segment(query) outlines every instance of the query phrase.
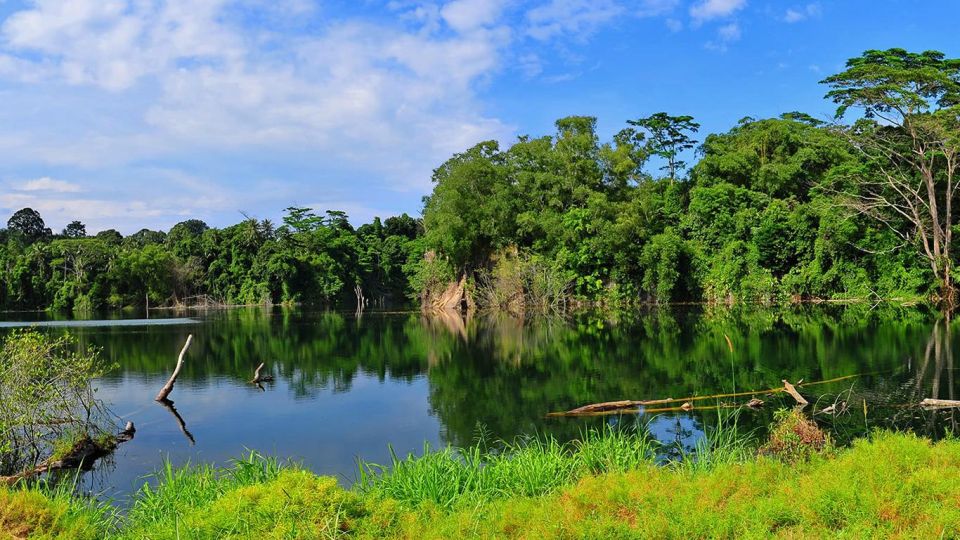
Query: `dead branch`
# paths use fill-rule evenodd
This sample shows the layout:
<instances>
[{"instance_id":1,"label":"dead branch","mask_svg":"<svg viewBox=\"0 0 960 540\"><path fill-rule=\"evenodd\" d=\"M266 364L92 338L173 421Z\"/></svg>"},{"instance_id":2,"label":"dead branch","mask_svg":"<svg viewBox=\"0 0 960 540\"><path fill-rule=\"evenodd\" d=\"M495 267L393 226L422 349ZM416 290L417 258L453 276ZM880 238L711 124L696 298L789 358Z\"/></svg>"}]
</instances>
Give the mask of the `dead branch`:
<instances>
[{"instance_id":1,"label":"dead branch","mask_svg":"<svg viewBox=\"0 0 960 540\"><path fill-rule=\"evenodd\" d=\"M922 408L929 409L954 408L960 408L960 401L954 400L946 400L926 398L920 404Z\"/></svg>"},{"instance_id":2,"label":"dead branch","mask_svg":"<svg viewBox=\"0 0 960 540\"><path fill-rule=\"evenodd\" d=\"M784 390L795 399L800 406L805 406L809 404L809 402L799 394L794 386L785 379L782 382L784 386Z\"/></svg>"},{"instance_id":3,"label":"dead branch","mask_svg":"<svg viewBox=\"0 0 960 540\"><path fill-rule=\"evenodd\" d=\"M187 338L185 343L178 357L178 360L174 371L170 378L155 398L155 401L161 402L169 399L168 396L172 391L183 364L185 354L191 343L193 337L191 333Z\"/></svg>"},{"instance_id":4,"label":"dead branch","mask_svg":"<svg viewBox=\"0 0 960 540\"><path fill-rule=\"evenodd\" d=\"M255 369L254 378L249 382L253 384L258 384L262 382L267 382L273 380L273 376L268 374L261 376L261 371L265 364L266 363L260 363L258 367Z\"/></svg>"}]
</instances>

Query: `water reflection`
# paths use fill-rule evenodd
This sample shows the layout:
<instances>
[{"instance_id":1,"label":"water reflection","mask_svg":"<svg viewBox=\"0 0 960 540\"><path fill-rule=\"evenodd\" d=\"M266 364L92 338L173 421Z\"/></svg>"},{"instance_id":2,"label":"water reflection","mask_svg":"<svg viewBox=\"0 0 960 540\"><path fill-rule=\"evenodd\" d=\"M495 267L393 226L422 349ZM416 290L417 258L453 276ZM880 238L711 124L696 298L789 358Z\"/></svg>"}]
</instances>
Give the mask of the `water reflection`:
<instances>
[{"instance_id":1,"label":"water reflection","mask_svg":"<svg viewBox=\"0 0 960 540\"><path fill-rule=\"evenodd\" d=\"M168 411L174 418L180 430L188 440L191 446L196 442L194 437L187 428L185 421L174 406L173 402L167 399L157 401L157 403Z\"/></svg>"},{"instance_id":2,"label":"water reflection","mask_svg":"<svg viewBox=\"0 0 960 540\"><path fill-rule=\"evenodd\" d=\"M953 378L953 323L924 308L853 306L799 306L779 309L723 308L662 309L621 313L581 313L565 319L523 320L507 316L462 317L454 312L431 318L418 313L384 313L365 309L362 314L265 308L193 313L193 322L154 326L94 326L69 329L85 345L96 345L120 368L99 381L100 392L122 419L136 421L138 437L121 448L114 471L104 476L105 487L124 493L168 456L174 462L223 462L251 448L298 460L316 471L353 479L356 458L387 462L390 443L400 453L422 450L423 443L471 445L480 426L494 438L508 439L544 433L563 439L576 438L586 427L637 422L673 448L690 448L724 416L725 406L741 406L748 398L708 399L696 404L720 409L660 412L649 409L638 414L596 418L547 418L547 413L602 401L714 395L780 386L780 379L818 381L853 375L857 376L806 389L816 411L842 401L849 404L844 413L816 415L841 441L879 427L906 427L937 438L956 426L953 410L924 411L912 405L924 397L954 398L956 389ZM172 396L178 406L155 406L152 398L167 378L187 334L196 336ZM762 409L740 411L737 428L760 435L777 407L793 404L773 395ZM259 387L248 381L261 361L276 380Z\"/></svg>"}]
</instances>

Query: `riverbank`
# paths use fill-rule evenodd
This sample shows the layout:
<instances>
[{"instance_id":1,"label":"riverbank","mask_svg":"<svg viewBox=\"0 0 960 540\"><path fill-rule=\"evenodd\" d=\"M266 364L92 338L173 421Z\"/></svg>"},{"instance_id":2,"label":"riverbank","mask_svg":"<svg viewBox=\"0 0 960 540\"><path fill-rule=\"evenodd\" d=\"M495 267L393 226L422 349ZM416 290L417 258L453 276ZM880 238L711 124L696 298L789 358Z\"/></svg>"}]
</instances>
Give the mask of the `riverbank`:
<instances>
[{"instance_id":1,"label":"riverbank","mask_svg":"<svg viewBox=\"0 0 960 540\"><path fill-rule=\"evenodd\" d=\"M954 537L960 533L960 440L952 439L935 443L912 435L879 432L839 450L790 416L759 451L723 434L699 449L698 458L663 465L655 463L648 438L638 435L595 433L572 445L538 442L485 453L478 448L455 453L449 450L429 452L419 458L397 459L388 467L366 466L367 475L352 489L342 489L335 480L252 454L224 470L204 466L160 471L154 487L140 490L125 517L120 518L112 507L72 497L64 491L0 490L0 538L326 538L341 537L448 538L471 537L540 538L760 538L764 537L809 538L844 536L930 538Z\"/></svg>"}]
</instances>

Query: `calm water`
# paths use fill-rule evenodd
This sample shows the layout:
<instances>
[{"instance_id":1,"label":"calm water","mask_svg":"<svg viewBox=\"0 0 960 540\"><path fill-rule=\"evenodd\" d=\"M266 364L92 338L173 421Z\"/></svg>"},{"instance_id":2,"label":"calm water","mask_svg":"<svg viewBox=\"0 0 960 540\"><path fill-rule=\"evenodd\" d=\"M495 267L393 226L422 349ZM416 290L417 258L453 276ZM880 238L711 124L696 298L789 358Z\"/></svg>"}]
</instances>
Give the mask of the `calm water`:
<instances>
[{"instance_id":1,"label":"calm water","mask_svg":"<svg viewBox=\"0 0 960 540\"><path fill-rule=\"evenodd\" d=\"M547 418L545 414L599 401L711 395L780 386L780 379L817 381L854 375L858 377L801 389L822 408L839 397L852 405L846 415L817 417L842 440L880 425L913 430L936 438L955 426L952 412L927 412L904 406L926 397L956 398L951 332L936 315L923 309L859 306L789 307L777 310L684 308L613 315L582 314L563 320L520 320L508 317L427 318L418 313L348 313L271 309L244 309L188 314L169 319L86 321L76 326L60 322L40 327L45 332L74 334L82 344L96 346L120 368L97 382L99 393L122 422L133 420L137 436L86 478L87 488L122 499L167 457L176 463L225 462L252 449L300 461L316 472L339 476L346 485L354 479L357 459L387 462L391 444L399 454L422 451L424 443L470 445L480 425L495 438L509 439L541 433L569 440L585 427L613 423L643 423L662 441L674 446L691 446L729 410L651 411L596 418ZM172 398L175 411L152 401L170 373L187 334L195 337ZM738 428L761 436L775 409L790 403L774 395L760 411L743 410L738 417ZM247 382L260 361L276 379L261 389ZM697 405L742 404L750 397L698 401ZM4 318L23 320L17 313ZM0 333L17 324L6 323Z\"/></svg>"}]
</instances>

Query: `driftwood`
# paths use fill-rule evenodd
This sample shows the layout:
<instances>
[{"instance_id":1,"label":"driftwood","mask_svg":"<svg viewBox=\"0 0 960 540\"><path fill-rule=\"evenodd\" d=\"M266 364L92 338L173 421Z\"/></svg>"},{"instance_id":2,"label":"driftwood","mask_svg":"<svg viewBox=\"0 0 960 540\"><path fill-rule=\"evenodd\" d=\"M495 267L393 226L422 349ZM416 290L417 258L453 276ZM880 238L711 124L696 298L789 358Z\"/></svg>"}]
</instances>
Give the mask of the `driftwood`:
<instances>
[{"instance_id":1,"label":"driftwood","mask_svg":"<svg viewBox=\"0 0 960 540\"><path fill-rule=\"evenodd\" d=\"M127 422L125 429L112 439L102 440L94 440L89 435L85 435L75 443L71 449L62 457L58 459L49 459L32 468L11 476L0 476L0 485L11 486L21 480L27 479L45 473L59 470L70 469L90 470L96 461L112 453L118 445L133 439L136 431L133 422Z\"/></svg>"},{"instance_id":2,"label":"driftwood","mask_svg":"<svg viewBox=\"0 0 960 540\"><path fill-rule=\"evenodd\" d=\"M274 380L273 376L268 374L261 376L261 371L265 365L264 363L260 363L258 367L256 368L254 374L254 378L250 382L254 384L258 384L262 382L268 382Z\"/></svg>"},{"instance_id":3,"label":"driftwood","mask_svg":"<svg viewBox=\"0 0 960 540\"><path fill-rule=\"evenodd\" d=\"M954 400L946 400L926 398L920 403L921 407L929 409L952 408L960 408L960 401Z\"/></svg>"},{"instance_id":4,"label":"driftwood","mask_svg":"<svg viewBox=\"0 0 960 540\"><path fill-rule=\"evenodd\" d=\"M784 390L795 399L800 406L805 406L810 403L798 393L795 386L790 383L784 379L782 382L784 386Z\"/></svg>"},{"instance_id":5,"label":"driftwood","mask_svg":"<svg viewBox=\"0 0 960 540\"><path fill-rule=\"evenodd\" d=\"M684 404L702 400L764 395L787 392L801 405L808 405L806 401L795 388L826 384L854 378L861 375L847 375L826 380L813 382L807 382L799 381L795 386L783 379L784 386L771 389L681 398L671 398L651 400L626 400L614 401L585 405L568 411L547 413L547 417L586 416L613 414L635 410L642 407L675 403ZM764 402L754 397L746 406L756 408L762 406ZM670 410L690 410L680 408L674 409L667 408L652 410L648 408L648 412L660 412ZM696 407L700 410L704 407Z\"/></svg>"},{"instance_id":6,"label":"driftwood","mask_svg":"<svg viewBox=\"0 0 960 540\"><path fill-rule=\"evenodd\" d=\"M155 398L155 401L161 402L168 400L168 396L172 391L183 364L185 354L191 343L193 337L191 333L187 338L185 343L178 357L178 360L174 372Z\"/></svg>"},{"instance_id":7,"label":"driftwood","mask_svg":"<svg viewBox=\"0 0 960 540\"><path fill-rule=\"evenodd\" d=\"M569 415L573 416L581 414L585 414L615 410L620 410L645 406L672 403L679 400L670 398L665 399L640 401L634 400L625 400L599 403L587 405L562 413L551 413L551 415Z\"/></svg>"},{"instance_id":8,"label":"driftwood","mask_svg":"<svg viewBox=\"0 0 960 540\"><path fill-rule=\"evenodd\" d=\"M173 405L173 402L167 399L157 401L173 415L181 431L189 441L191 445L195 444L195 440L193 436L187 428L184 420Z\"/></svg>"}]
</instances>

